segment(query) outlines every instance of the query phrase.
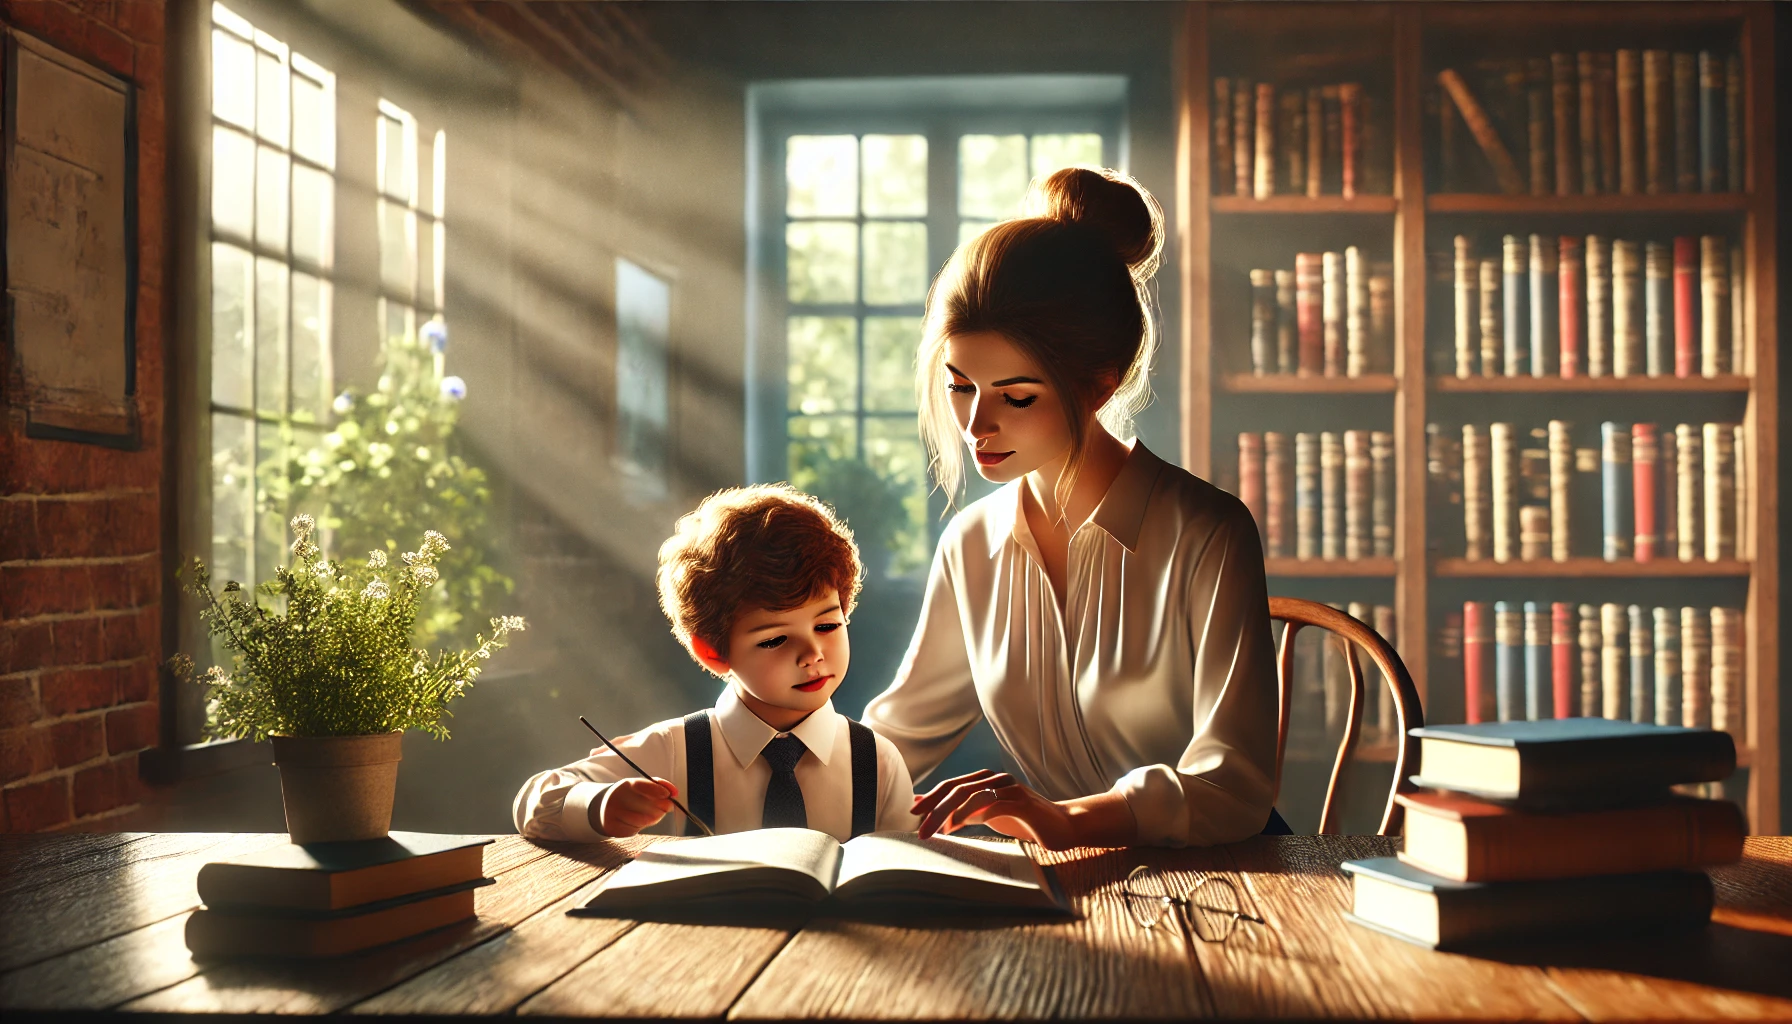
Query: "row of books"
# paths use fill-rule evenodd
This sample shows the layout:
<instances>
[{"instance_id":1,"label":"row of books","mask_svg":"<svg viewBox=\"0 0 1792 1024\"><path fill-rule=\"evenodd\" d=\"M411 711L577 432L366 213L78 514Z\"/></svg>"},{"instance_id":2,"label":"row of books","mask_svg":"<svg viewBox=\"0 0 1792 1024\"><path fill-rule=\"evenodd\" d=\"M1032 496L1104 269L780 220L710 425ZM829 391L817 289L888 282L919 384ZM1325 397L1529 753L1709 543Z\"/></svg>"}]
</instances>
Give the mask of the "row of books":
<instances>
[{"instance_id":1,"label":"row of books","mask_svg":"<svg viewBox=\"0 0 1792 1024\"><path fill-rule=\"evenodd\" d=\"M1359 247L1351 246L1342 252L1298 253L1293 270L1254 269L1250 271L1251 299L1250 360L1252 375L1296 374L1302 376L1355 377L1391 369L1393 338L1393 279L1391 263L1367 261Z\"/></svg>"},{"instance_id":2,"label":"row of books","mask_svg":"<svg viewBox=\"0 0 1792 1024\"><path fill-rule=\"evenodd\" d=\"M1481 149L1498 189L1509 194L1558 195L1744 191L1746 180L1742 67L1739 54L1622 49L1614 53L1585 51L1524 59L1493 59L1473 65L1467 77L1453 69L1439 73L1439 169L1443 191L1479 191L1486 177L1483 168L1466 155L1469 137Z\"/></svg>"},{"instance_id":3,"label":"row of books","mask_svg":"<svg viewBox=\"0 0 1792 1024\"><path fill-rule=\"evenodd\" d=\"M1553 419L1546 428L1522 433L1510 423L1464 424L1459 443L1437 424L1428 424L1428 475L1431 509L1439 525L1439 548L1460 549L1466 559L1510 562L1598 555L1608 561L1663 559L1725 561L1750 556L1754 545L1746 510L1750 497L1745 427L1728 423L1680 424L1668 430L1649 423L1601 423L1599 448L1576 448L1571 422ZM1461 534L1449 536L1455 523L1461 523Z\"/></svg>"},{"instance_id":4,"label":"row of books","mask_svg":"<svg viewBox=\"0 0 1792 1024\"><path fill-rule=\"evenodd\" d=\"M1295 716L1295 740L1302 745L1315 745L1323 737L1341 737L1346 726L1352 685L1341 639L1327 632L1310 628L1297 635L1293 679L1293 702L1307 712ZM1358 647L1357 658L1364 678L1364 700L1361 707L1362 739L1368 742L1389 742L1397 731L1395 708L1386 680L1365 651ZM1398 630L1393 606L1365 601L1330 604L1375 630L1390 645L1398 645Z\"/></svg>"},{"instance_id":5,"label":"row of books","mask_svg":"<svg viewBox=\"0 0 1792 1024\"><path fill-rule=\"evenodd\" d=\"M1244 432L1238 436L1238 495L1258 522L1267 556L1309 559L1359 559L1394 555L1396 467L1392 432L1349 430L1318 432Z\"/></svg>"},{"instance_id":6,"label":"row of books","mask_svg":"<svg viewBox=\"0 0 1792 1024\"><path fill-rule=\"evenodd\" d=\"M1452 682L1460 672L1466 722L1500 722L1587 717L1740 732L1744 715L1744 621L1742 609L1726 607L1650 607L1639 605L1530 601L1467 601L1462 608L1460 662L1442 666Z\"/></svg>"},{"instance_id":7,"label":"row of books","mask_svg":"<svg viewBox=\"0 0 1792 1024\"><path fill-rule=\"evenodd\" d=\"M1472 238L1459 234L1454 241L1454 347L1456 376L1664 376L1693 377L1748 372L1743 251L1718 235L1676 237L1671 244L1587 237L1507 234L1499 258L1478 256Z\"/></svg>"},{"instance_id":8,"label":"row of books","mask_svg":"<svg viewBox=\"0 0 1792 1024\"><path fill-rule=\"evenodd\" d=\"M1391 154L1373 97L1357 82L1279 89L1276 84L1241 78L1215 77L1212 98L1214 192L1262 199L1274 195L1385 194L1389 191Z\"/></svg>"},{"instance_id":9,"label":"row of books","mask_svg":"<svg viewBox=\"0 0 1792 1024\"><path fill-rule=\"evenodd\" d=\"M1405 810L1403 847L1398 856L1345 862L1353 881L1352 921L1433 948L1460 948L1484 942L1555 937L1576 932L1626 933L1634 930L1702 927L1710 918L1715 895L1704 868L1739 860L1747 825L1735 803L1685 798L1669 789L1727 778L1737 767L1734 740L1726 732L1584 719L1489 725L1429 726L1414 731L1420 742L1421 790L1396 797Z\"/></svg>"}]
</instances>

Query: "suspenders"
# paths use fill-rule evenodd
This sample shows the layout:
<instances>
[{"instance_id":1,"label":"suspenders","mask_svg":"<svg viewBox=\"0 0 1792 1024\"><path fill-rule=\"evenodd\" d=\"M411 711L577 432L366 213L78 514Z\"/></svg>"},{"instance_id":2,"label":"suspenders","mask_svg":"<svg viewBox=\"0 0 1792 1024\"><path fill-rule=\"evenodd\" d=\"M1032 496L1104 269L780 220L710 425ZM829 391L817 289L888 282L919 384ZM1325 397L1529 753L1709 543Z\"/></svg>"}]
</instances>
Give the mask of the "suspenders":
<instances>
[{"instance_id":1,"label":"suspenders","mask_svg":"<svg viewBox=\"0 0 1792 1024\"><path fill-rule=\"evenodd\" d=\"M688 715L683 719L686 757L686 782L685 801L691 812L713 827L715 823L714 753L709 711L703 710ZM849 719L850 764L852 779L852 837L875 831L877 807L877 755L874 735L867 726ZM684 834L691 834L692 829L687 828Z\"/></svg>"}]
</instances>

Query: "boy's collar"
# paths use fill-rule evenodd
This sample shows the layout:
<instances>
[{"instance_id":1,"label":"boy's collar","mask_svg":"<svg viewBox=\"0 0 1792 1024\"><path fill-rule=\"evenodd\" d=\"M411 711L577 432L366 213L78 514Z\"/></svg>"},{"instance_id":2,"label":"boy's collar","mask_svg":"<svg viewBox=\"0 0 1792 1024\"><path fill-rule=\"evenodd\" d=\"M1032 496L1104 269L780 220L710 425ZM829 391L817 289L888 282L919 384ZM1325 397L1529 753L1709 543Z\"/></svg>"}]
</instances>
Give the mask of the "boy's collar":
<instances>
[{"instance_id":1,"label":"boy's collar","mask_svg":"<svg viewBox=\"0 0 1792 1024\"><path fill-rule=\"evenodd\" d=\"M737 696L733 683L729 683L715 703L714 711L725 741L740 767L744 769L754 761L778 732L752 712ZM836 741L838 712L834 709L830 699L790 731L825 765L829 762Z\"/></svg>"}]
</instances>

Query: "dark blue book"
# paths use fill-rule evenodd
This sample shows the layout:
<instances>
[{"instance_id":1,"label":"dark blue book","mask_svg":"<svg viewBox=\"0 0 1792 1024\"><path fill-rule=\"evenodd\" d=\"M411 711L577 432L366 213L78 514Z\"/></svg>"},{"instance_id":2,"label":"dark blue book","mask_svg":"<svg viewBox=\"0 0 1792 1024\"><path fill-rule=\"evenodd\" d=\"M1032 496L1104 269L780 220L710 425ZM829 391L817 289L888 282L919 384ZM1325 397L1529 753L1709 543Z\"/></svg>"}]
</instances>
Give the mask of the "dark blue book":
<instances>
[{"instance_id":1,"label":"dark blue book","mask_svg":"<svg viewBox=\"0 0 1792 1024\"><path fill-rule=\"evenodd\" d=\"M1448 949L1504 941L1596 932L1608 934L1696 928L1708 922L1713 905L1713 889L1707 874L1695 870L1494 883L1457 882L1418 869L1393 856L1343 862L1342 869L1353 877L1353 907L1347 918L1358 924L1426 947Z\"/></svg>"},{"instance_id":2,"label":"dark blue book","mask_svg":"<svg viewBox=\"0 0 1792 1024\"><path fill-rule=\"evenodd\" d=\"M1529 282L1531 374L1541 378L1559 371L1559 314L1558 251L1555 239L1532 233L1529 242Z\"/></svg>"},{"instance_id":3,"label":"dark blue book","mask_svg":"<svg viewBox=\"0 0 1792 1024\"><path fill-rule=\"evenodd\" d=\"M1547 603L1528 601L1523 605L1524 651L1524 716L1528 721L1552 717L1552 661L1550 607Z\"/></svg>"},{"instance_id":4,"label":"dark blue book","mask_svg":"<svg viewBox=\"0 0 1792 1024\"><path fill-rule=\"evenodd\" d=\"M1629 630L1630 707L1632 722L1655 723L1654 698L1655 694L1654 673L1653 623L1650 609L1636 604L1627 607Z\"/></svg>"},{"instance_id":5,"label":"dark blue book","mask_svg":"<svg viewBox=\"0 0 1792 1024\"><path fill-rule=\"evenodd\" d=\"M1523 718L1524 671L1523 666L1523 626L1522 613L1514 602L1499 601L1494 603L1495 681L1496 715L1500 723Z\"/></svg>"},{"instance_id":6,"label":"dark blue book","mask_svg":"<svg viewBox=\"0 0 1792 1024\"><path fill-rule=\"evenodd\" d=\"M1530 307L1527 246L1524 240L1514 235L1505 235L1503 241L1503 314L1506 376L1524 376L1529 374L1529 341Z\"/></svg>"},{"instance_id":7,"label":"dark blue book","mask_svg":"<svg viewBox=\"0 0 1792 1024\"><path fill-rule=\"evenodd\" d=\"M1603 558L1608 561L1619 561L1632 557L1634 535L1632 457L1631 431L1628 424L1607 421L1601 424Z\"/></svg>"},{"instance_id":8,"label":"dark blue book","mask_svg":"<svg viewBox=\"0 0 1792 1024\"><path fill-rule=\"evenodd\" d=\"M1701 190L1708 193L1725 191L1727 183L1725 160L1727 147L1725 69L1723 61L1707 50L1698 53L1698 144Z\"/></svg>"},{"instance_id":9,"label":"dark blue book","mask_svg":"<svg viewBox=\"0 0 1792 1024\"><path fill-rule=\"evenodd\" d=\"M1421 774L1412 780L1422 787L1456 790L1489 799L1594 806L1679 784L1725 780L1736 770L1736 750L1733 738L1725 732L1594 718L1572 718L1468 725L1433 725L1411 730L1421 741Z\"/></svg>"}]
</instances>

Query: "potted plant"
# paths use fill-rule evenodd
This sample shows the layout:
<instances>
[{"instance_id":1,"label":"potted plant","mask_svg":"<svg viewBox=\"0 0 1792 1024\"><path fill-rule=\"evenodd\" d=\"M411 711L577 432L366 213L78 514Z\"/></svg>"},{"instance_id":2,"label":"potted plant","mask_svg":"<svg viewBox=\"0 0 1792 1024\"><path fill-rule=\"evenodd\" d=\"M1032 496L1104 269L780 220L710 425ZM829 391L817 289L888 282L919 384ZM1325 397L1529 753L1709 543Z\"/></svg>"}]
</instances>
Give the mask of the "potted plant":
<instances>
[{"instance_id":1,"label":"potted plant","mask_svg":"<svg viewBox=\"0 0 1792 1024\"><path fill-rule=\"evenodd\" d=\"M211 634L233 653L233 672L213 665L198 680L210 687L206 731L211 738L271 739L280 772L288 829L295 843L378 838L389 831L403 731L412 728L446 740L447 705L473 683L493 651L506 645L508 633L525 628L520 616L491 618L491 636L476 635L471 650L431 653L411 646L421 598L441 577L434 563L450 547L442 534L427 530L419 549L402 555L403 566L390 566L384 550L373 550L366 562L349 564L326 558L312 536L316 528L311 515L293 517L292 561L257 589L273 607L248 597L238 581L229 581L215 594L206 564L194 558L185 588L206 601L201 613ZM170 665L178 678L192 679L192 659L178 654Z\"/></svg>"}]
</instances>

